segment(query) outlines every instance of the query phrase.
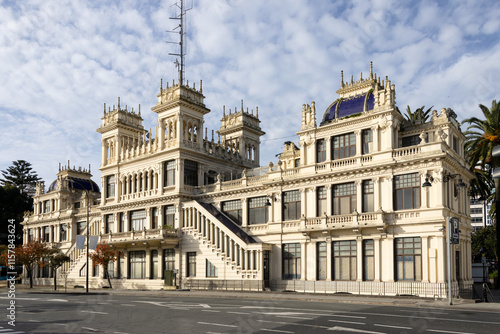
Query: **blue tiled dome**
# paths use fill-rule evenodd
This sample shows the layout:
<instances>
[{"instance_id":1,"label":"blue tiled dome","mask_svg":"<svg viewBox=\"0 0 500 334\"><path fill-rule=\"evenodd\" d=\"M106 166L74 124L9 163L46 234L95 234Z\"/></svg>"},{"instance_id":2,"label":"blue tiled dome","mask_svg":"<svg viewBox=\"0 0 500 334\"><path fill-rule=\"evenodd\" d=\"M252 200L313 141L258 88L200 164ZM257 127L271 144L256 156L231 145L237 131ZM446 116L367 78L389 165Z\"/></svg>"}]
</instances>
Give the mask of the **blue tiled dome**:
<instances>
[{"instance_id":1,"label":"blue tiled dome","mask_svg":"<svg viewBox=\"0 0 500 334\"><path fill-rule=\"evenodd\" d=\"M68 184L69 189L87 190L95 192L100 192L99 188L95 182L91 180L77 178L69 177L67 178ZM51 183L51 184L48 189L48 192L53 191L57 189L57 180L56 180Z\"/></svg>"},{"instance_id":2,"label":"blue tiled dome","mask_svg":"<svg viewBox=\"0 0 500 334\"><path fill-rule=\"evenodd\" d=\"M369 92L364 94L355 96L345 99L341 99L337 100L330 105L325 112L323 119L320 125L321 126L328 123L335 118L339 119L348 116L360 113L364 111L373 110L374 106L374 96Z\"/></svg>"}]
</instances>

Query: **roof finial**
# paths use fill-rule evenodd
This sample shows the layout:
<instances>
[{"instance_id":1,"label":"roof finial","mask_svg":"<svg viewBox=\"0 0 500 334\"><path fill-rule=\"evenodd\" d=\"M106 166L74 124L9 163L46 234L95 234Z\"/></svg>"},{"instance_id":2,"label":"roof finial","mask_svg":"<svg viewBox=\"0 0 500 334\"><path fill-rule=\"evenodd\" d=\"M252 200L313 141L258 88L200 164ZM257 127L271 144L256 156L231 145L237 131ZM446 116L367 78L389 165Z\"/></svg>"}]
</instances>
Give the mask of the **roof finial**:
<instances>
[{"instance_id":1,"label":"roof finial","mask_svg":"<svg viewBox=\"0 0 500 334\"><path fill-rule=\"evenodd\" d=\"M226 117L225 112L225 105L223 105L223 117L225 118Z\"/></svg>"},{"instance_id":2,"label":"roof finial","mask_svg":"<svg viewBox=\"0 0 500 334\"><path fill-rule=\"evenodd\" d=\"M256 108L256 116L258 119L258 105Z\"/></svg>"},{"instance_id":3,"label":"roof finial","mask_svg":"<svg viewBox=\"0 0 500 334\"><path fill-rule=\"evenodd\" d=\"M373 63L374 62L370 61L370 79L373 79Z\"/></svg>"},{"instance_id":4,"label":"roof finial","mask_svg":"<svg viewBox=\"0 0 500 334\"><path fill-rule=\"evenodd\" d=\"M202 93L202 80L200 80L200 93Z\"/></svg>"},{"instance_id":5,"label":"roof finial","mask_svg":"<svg viewBox=\"0 0 500 334\"><path fill-rule=\"evenodd\" d=\"M341 70L341 86L343 89L344 85L344 81L343 70Z\"/></svg>"},{"instance_id":6,"label":"roof finial","mask_svg":"<svg viewBox=\"0 0 500 334\"><path fill-rule=\"evenodd\" d=\"M141 106L139 103L139 107L138 105L139 108L138 115L140 118L141 114Z\"/></svg>"},{"instance_id":7,"label":"roof finial","mask_svg":"<svg viewBox=\"0 0 500 334\"><path fill-rule=\"evenodd\" d=\"M360 82L364 81L363 80L362 71L360 74Z\"/></svg>"},{"instance_id":8,"label":"roof finial","mask_svg":"<svg viewBox=\"0 0 500 334\"><path fill-rule=\"evenodd\" d=\"M350 81L351 85L354 83L353 79L353 75L351 75L351 83Z\"/></svg>"},{"instance_id":9,"label":"roof finial","mask_svg":"<svg viewBox=\"0 0 500 334\"><path fill-rule=\"evenodd\" d=\"M163 90L163 86L162 81L163 81L161 77L160 91L161 93Z\"/></svg>"},{"instance_id":10,"label":"roof finial","mask_svg":"<svg viewBox=\"0 0 500 334\"><path fill-rule=\"evenodd\" d=\"M120 110L120 97L118 97L118 110Z\"/></svg>"},{"instance_id":11,"label":"roof finial","mask_svg":"<svg viewBox=\"0 0 500 334\"><path fill-rule=\"evenodd\" d=\"M241 101L241 112L243 112L243 98Z\"/></svg>"},{"instance_id":12,"label":"roof finial","mask_svg":"<svg viewBox=\"0 0 500 334\"><path fill-rule=\"evenodd\" d=\"M106 113L106 103L104 103L104 116Z\"/></svg>"}]
</instances>

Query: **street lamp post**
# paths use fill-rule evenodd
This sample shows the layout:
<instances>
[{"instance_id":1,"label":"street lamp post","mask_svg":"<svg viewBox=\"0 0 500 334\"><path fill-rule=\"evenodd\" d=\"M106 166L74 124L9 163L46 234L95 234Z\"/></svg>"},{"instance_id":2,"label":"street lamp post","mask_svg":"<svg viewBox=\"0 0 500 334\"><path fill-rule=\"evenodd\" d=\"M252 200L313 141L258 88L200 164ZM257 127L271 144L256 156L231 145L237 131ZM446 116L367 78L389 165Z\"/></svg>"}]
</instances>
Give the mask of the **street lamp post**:
<instances>
[{"instance_id":1,"label":"street lamp post","mask_svg":"<svg viewBox=\"0 0 500 334\"><path fill-rule=\"evenodd\" d=\"M87 241L86 244L86 293L90 292L89 291L89 239L90 235L89 232L90 228L89 223L89 214L90 202L88 190L85 190L87 202L87 214L86 227L87 231L86 236Z\"/></svg>"}]
</instances>

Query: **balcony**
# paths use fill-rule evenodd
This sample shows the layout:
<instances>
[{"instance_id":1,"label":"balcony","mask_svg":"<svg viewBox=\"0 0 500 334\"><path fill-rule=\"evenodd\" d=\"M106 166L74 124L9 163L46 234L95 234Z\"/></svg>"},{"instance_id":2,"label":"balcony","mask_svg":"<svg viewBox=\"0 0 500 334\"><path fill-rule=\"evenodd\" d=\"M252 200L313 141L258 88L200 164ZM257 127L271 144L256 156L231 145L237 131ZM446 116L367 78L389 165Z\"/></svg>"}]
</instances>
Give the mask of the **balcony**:
<instances>
[{"instance_id":1,"label":"balcony","mask_svg":"<svg viewBox=\"0 0 500 334\"><path fill-rule=\"evenodd\" d=\"M131 231L114 233L102 234L101 237L101 241L117 246L148 246L171 245L177 245L180 240L178 229L164 228L159 228L157 229L145 229L141 231Z\"/></svg>"},{"instance_id":2,"label":"balcony","mask_svg":"<svg viewBox=\"0 0 500 334\"><path fill-rule=\"evenodd\" d=\"M376 211L378 212L358 213L340 215L317 217L307 218L303 217L300 222L300 232L308 232L319 231L326 232L331 230L346 229L357 229L369 227L375 227L380 230L384 230L387 225L387 220L386 213L382 211Z\"/></svg>"}]
</instances>

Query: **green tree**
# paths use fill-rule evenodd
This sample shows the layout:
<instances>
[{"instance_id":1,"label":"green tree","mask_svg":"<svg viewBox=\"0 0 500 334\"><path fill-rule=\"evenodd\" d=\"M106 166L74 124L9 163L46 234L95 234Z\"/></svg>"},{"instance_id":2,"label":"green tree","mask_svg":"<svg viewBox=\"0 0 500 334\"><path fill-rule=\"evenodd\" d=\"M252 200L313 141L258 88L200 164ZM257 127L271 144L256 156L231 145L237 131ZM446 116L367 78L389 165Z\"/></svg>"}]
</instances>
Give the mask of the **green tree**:
<instances>
[{"instance_id":1,"label":"green tree","mask_svg":"<svg viewBox=\"0 0 500 334\"><path fill-rule=\"evenodd\" d=\"M7 170L1 170L3 177L0 181L3 185L8 183L15 186L20 189L21 193L30 196L34 195L36 182L41 179L33 169L30 163L24 160L16 160L18 161L13 161L13 165L8 167Z\"/></svg>"},{"instance_id":2,"label":"green tree","mask_svg":"<svg viewBox=\"0 0 500 334\"><path fill-rule=\"evenodd\" d=\"M14 219L15 221L15 226L16 244L22 244L22 227L21 223L24 218L24 212L32 210L32 199L22 194L18 188L12 185L7 184L0 187L0 244L7 245L8 231L7 229L9 220Z\"/></svg>"},{"instance_id":3,"label":"green tree","mask_svg":"<svg viewBox=\"0 0 500 334\"><path fill-rule=\"evenodd\" d=\"M488 227L475 231L472 235L471 240L472 258L473 262L477 263L481 263L481 258L483 254L488 260L492 260L497 259L496 246L496 226L488 226Z\"/></svg>"},{"instance_id":4,"label":"green tree","mask_svg":"<svg viewBox=\"0 0 500 334\"><path fill-rule=\"evenodd\" d=\"M49 264L53 271L54 281L54 290L57 290L57 284L56 280L57 274L57 269L61 267L65 262L69 262L70 261L70 257L56 249L52 249L50 253L51 253L49 257Z\"/></svg>"},{"instance_id":5,"label":"green tree","mask_svg":"<svg viewBox=\"0 0 500 334\"><path fill-rule=\"evenodd\" d=\"M116 262L119 258L123 258L124 256L123 252L119 251L104 243L100 243L96 248L94 252L90 254L90 258L92 259L94 267L100 264L103 268L105 276L107 277L110 288L112 288L110 277L108 270L108 266L110 262Z\"/></svg>"}]
</instances>

